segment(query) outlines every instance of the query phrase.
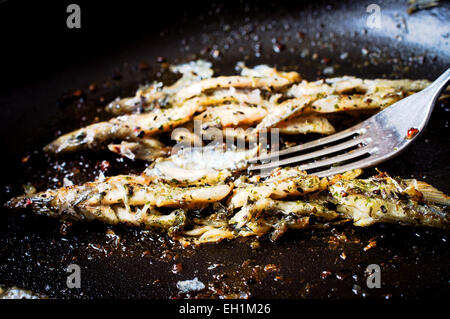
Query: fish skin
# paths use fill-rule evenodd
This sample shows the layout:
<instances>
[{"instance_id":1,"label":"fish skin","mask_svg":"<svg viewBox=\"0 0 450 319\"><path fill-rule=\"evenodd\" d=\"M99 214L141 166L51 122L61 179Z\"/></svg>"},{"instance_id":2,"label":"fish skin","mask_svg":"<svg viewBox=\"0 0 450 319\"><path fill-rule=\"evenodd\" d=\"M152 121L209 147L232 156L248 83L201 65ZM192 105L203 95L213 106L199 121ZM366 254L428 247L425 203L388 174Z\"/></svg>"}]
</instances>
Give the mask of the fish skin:
<instances>
[{"instance_id":1,"label":"fish skin","mask_svg":"<svg viewBox=\"0 0 450 319\"><path fill-rule=\"evenodd\" d=\"M327 118L316 114L312 114L310 115L306 115L293 118L278 123L275 127L278 128L281 134L294 135L312 133L319 133L325 135L329 135L335 133L335 129L331 123L329 122Z\"/></svg>"},{"instance_id":2,"label":"fish skin","mask_svg":"<svg viewBox=\"0 0 450 319\"><path fill-rule=\"evenodd\" d=\"M195 169L185 168L178 165L169 159L170 160L160 161L155 163L154 167L148 168L143 172L147 175L162 181L165 183L177 186L209 185L214 185L224 183L231 175L230 171L226 169L220 170L209 168Z\"/></svg>"},{"instance_id":3,"label":"fish skin","mask_svg":"<svg viewBox=\"0 0 450 319\"><path fill-rule=\"evenodd\" d=\"M114 118L109 121L96 123L61 136L44 148L46 152L58 154L60 153L69 152L81 149L96 149L100 148L113 139L137 141L143 137L150 137L168 131L189 121L192 117L199 107L195 102L186 103L181 107L176 107L163 110L159 109L149 113L126 115Z\"/></svg>"},{"instance_id":4,"label":"fish skin","mask_svg":"<svg viewBox=\"0 0 450 319\"><path fill-rule=\"evenodd\" d=\"M414 180L391 178L385 173L366 179L357 179L362 170L351 171L333 177L320 179L312 175L307 175L297 168L275 169L265 181L257 176L244 179L239 185L221 183L210 186L178 186L163 182L154 176L121 175L94 182L47 191L31 195L21 196L12 199L5 205L11 209L29 208L38 214L78 221L98 220L110 224L124 223L130 226L162 231L183 243L197 243L212 242L239 237L270 235L274 241L289 229L302 229L322 227L332 224L353 221L355 226L367 226L377 223L396 223L445 229L449 229L450 221L448 209L449 197L426 183ZM199 218L189 212L205 208L212 204L213 213ZM161 214L157 207L174 208L170 213ZM301 191L291 187L293 182L296 186L300 180L304 182ZM257 197L252 197L252 190L256 192ZM228 207L223 204L228 201Z\"/></svg>"},{"instance_id":5,"label":"fish skin","mask_svg":"<svg viewBox=\"0 0 450 319\"><path fill-rule=\"evenodd\" d=\"M99 181L57 189L11 199L6 205L13 209L30 208L39 214L76 220L98 220L112 224L121 223L144 228L180 229L187 223L189 210L202 209L209 205L227 201L229 217L238 210L232 222L224 217L207 221L194 219L201 227L194 226L191 233L200 234L204 241L240 236L261 235L276 227L276 238L288 228L303 228L310 225L309 215L293 220L285 219L300 205L319 203L326 209L326 203L336 204L336 212L329 210L333 216L338 215L341 220L352 219L356 226L366 226L380 222L427 226L448 229L448 209L450 198L430 185L419 181L394 179L384 175L365 180L357 180L358 171L347 173L330 178L319 178L294 169L277 170L266 180L248 179L235 188L232 183L226 183L229 174L220 174L217 170L203 168L189 175L183 167L177 171L155 176L141 176L121 175ZM109 148L123 156L153 161L159 157L168 155L168 149L153 137L183 124L188 128L187 137L194 143L197 137L189 128L192 120L208 113L219 114L226 108L231 112L233 107L252 108L249 116L229 116L221 119L215 128L226 136L251 141L263 129L295 123L301 126L290 131L296 134L312 131L305 123L294 121L309 117L321 120L324 127L316 130L324 135L334 129L322 114L346 111L384 108L413 92L422 90L431 83L425 80L366 80L348 76L312 82L302 81L298 72L280 72L264 65L250 69L241 64L242 76L221 76L212 78L212 68L205 76L189 71L173 85L164 88L160 82L139 90L135 96L114 102L120 104L117 113L134 113L143 102L152 104L143 113L120 116L107 121L93 124L62 136L45 147L46 151L57 154L85 148L90 149ZM158 213L157 207L170 207L178 209L167 215ZM272 213L277 210L287 216L277 221ZM107 144L113 139L122 140L121 144ZM242 131L259 122L255 130ZM202 129L202 133L213 133ZM243 220L238 214L245 215Z\"/></svg>"},{"instance_id":6,"label":"fish skin","mask_svg":"<svg viewBox=\"0 0 450 319\"><path fill-rule=\"evenodd\" d=\"M306 113L310 112L327 113L343 112L348 111L372 109L383 109L393 104L403 98L403 96L394 92L389 95L381 95L380 93L376 93L363 95L358 94L350 95L328 95L313 102L311 106L306 107L304 111Z\"/></svg>"},{"instance_id":7,"label":"fish skin","mask_svg":"<svg viewBox=\"0 0 450 319\"><path fill-rule=\"evenodd\" d=\"M133 142L129 142L123 141L119 144L110 144L107 146L110 151L133 160L137 159L144 160L151 162L158 158L163 157L167 157L170 153L172 147L167 147L158 140L153 138L146 138L139 141Z\"/></svg>"},{"instance_id":8,"label":"fish skin","mask_svg":"<svg viewBox=\"0 0 450 319\"><path fill-rule=\"evenodd\" d=\"M281 199L287 197L299 196L320 190L323 185L321 185L321 180L316 176L312 175L308 175L303 171L295 167L291 168L280 168L273 170L269 177L265 180L261 182L251 183L244 183L237 186L234 190L232 195L228 200L228 205L230 209L234 209L242 207L248 203L251 202L266 198Z\"/></svg>"},{"instance_id":9,"label":"fish skin","mask_svg":"<svg viewBox=\"0 0 450 319\"><path fill-rule=\"evenodd\" d=\"M325 220L332 220L337 218L339 214L327 208L323 203L317 202L308 202L299 200L295 201L290 201L276 200L269 198L263 198L245 205L230 219L230 224L235 225L235 227L239 229L243 227L254 218L257 218L262 215L264 211L282 213L286 215L292 214L296 216L314 216L322 218Z\"/></svg>"},{"instance_id":10,"label":"fish skin","mask_svg":"<svg viewBox=\"0 0 450 319\"><path fill-rule=\"evenodd\" d=\"M342 180L329 187L329 191L332 198L331 201L337 205L337 211L347 218L351 218L356 226L366 226L381 222L388 223L398 223L415 226L425 226L445 229L449 229L450 221L448 206L440 204L444 203L448 204L448 196L434 189L434 197L427 197L417 189L413 187L411 181L405 180L395 179L386 175L381 177L375 177L364 180L360 179L348 180Z\"/></svg>"},{"instance_id":11,"label":"fish skin","mask_svg":"<svg viewBox=\"0 0 450 319\"><path fill-rule=\"evenodd\" d=\"M394 91L403 93L420 91L429 86L431 82L427 80L416 80L402 79L398 80L376 79L362 79L351 76L345 76L337 78L331 78L323 80L309 82L305 81L293 85L288 91L288 95L295 97L299 97L305 95L321 95L342 94L352 92L366 94L370 94L387 90L390 92Z\"/></svg>"},{"instance_id":12,"label":"fish skin","mask_svg":"<svg viewBox=\"0 0 450 319\"><path fill-rule=\"evenodd\" d=\"M233 188L233 183L183 188L161 183L154 183L151 177L132 175L120 175L108 178L103 181L91 182L80 185L75 185L42 192L35 194L16 197L7 202L6 207L13 209L30 208L39 214L44 214L57 217L66 217L76 219L90 219L94 207L118 205L126 207L131 206L143 206L147 204L153 207L164 207L191 208L219 201L226 197Z\"/></svg>"},{"instance_id":13,"label":"fish skin","mask_svg":"<svg viewBox=\"0 0 450 319\"><path fill-rule=\"evenodd\" d=\"M281 77L258 77L236 76L220 76L214 78L206 79L192 84L182 89L175 94L174 100L180 103L185 100L201 94L209 89L226 89L232 87L239 89L249 89L262 88L274 90L281 89L299 80L298 77L289 78Z\"/></svg>"},{"instance_id":14,"label":"fish skin","mask_svg":"<svg viewBox=\"0 0 450 319\"><path fill-rule=\"evenodd\" d=\"M182 75L175 83L169 86L165 86L160 82L154 82L153 84L144 86L138 89L135 95L136 96L119 99L117 99L109 104L105 109L115 115L128 114L136 112L147 112L156 107L162 107L173 106L172 98L174 94L184 87L191 84L213 76L212 63L203 60L199 60L179 65L174 65L170 66L170 70L174 73L178 73Z\"/></svg>"},{"instance_id":15,"label":"fish skin","mask_svg":"<svg viewBox=\"0 0 450 319\"><path fill-rule=\"evenodd\" d=\"M220 105L208 108L202 113L194 117L194 120L202 121L202 126L206 125L210 126L214 126L218 125L222 128L229 127L234 127L242 125L251 125L260 121L267 115L267 110L262 107L256 107L240 104L228 104L226 105Z\"/></svg>"},{"instance_id":16,"label":"fish skin","mask_svg":"<svg viewBox=\"0 0 450 319\"><path fill-rule=\"evenodd\" d=\"M311 82L303 81L297 72L282 72L264 65L247 68L242 62L238 65L242 72L238 75L213 77L212 65L206 61L194 61L187 64L171 67L173 72L182 73L182 77L172 85L167 86L157 83L139 89L133 97L112 102L108 108L115 114L132 113L117 117L105 122L96 123L61 136L44 148L48 153L56 154L84 149L102 149L115 138L128 143L136 143L146 160L153 161L155 157L153 152L145 150L139 142L139 138L148 138L169 131L192 120L195 113L213 111L215 106L220 106L215 112L220 113L222 107L232 108L245 105L257 107L259 111L253 110L246 116L237 115L227 116L219 120L221 133L227 137L235 137L253 142L260 132L292 119L300 114L322 113L385 108L412 92L418 91L428 86L430 82L425 80L385 80L381 79L369 80L346 76ZM329 134L335 130L323 117L318 126L313 126L309 123L300 121L292 130L284 129L289 134L298 134L310 132ZM207 130L202 130L203 135L213 137L219 133L211 121ZM186 139L199 145L198 138L190 132L186 132ZM240 128L258 124L252 132L240 132ZM141 110L141 114L133 114L144 102L152 106ZM118 152L126 157L131 152ZM223 103L231 103L228 107Z\"/></svg>"},{"instance_id":17,"label":"fish skin","mask_svg":"<svg viewBox=\"0 0 450 319\"><path fill-rule=\"evenodd\" d=\"M308 105L315 100L315 97L306 95L293 99L289 99L273 107L268 110L268 115L256 126L255 131L259 132L263 130L274 126L281 122L304 112Z\"/></svg>"}]
</instances>

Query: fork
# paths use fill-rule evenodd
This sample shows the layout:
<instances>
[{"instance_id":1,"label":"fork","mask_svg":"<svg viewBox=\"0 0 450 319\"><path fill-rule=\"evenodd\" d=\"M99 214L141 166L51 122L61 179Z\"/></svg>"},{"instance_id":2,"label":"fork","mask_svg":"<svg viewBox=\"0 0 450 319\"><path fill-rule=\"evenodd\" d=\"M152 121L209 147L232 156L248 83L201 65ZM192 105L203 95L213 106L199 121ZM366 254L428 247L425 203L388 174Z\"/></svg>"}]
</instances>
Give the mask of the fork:
<instances>
[{"instance_id":1,"label":"fork","mask_svg":"<svg viewBox=\"0 0 450 319\"><path fill-rule=\"evenodd\" d=\"M341 132L303 144L267 154L248 160L250 164L259 161L263 164L249 166L248 171L260 170L266 172L277 167L297 163L304 163L299 165L299 169L307 171L314 169L320 169L313 174L322 177L330 176L354 169L370 167L392 158L404 150L415 141L428 122L437 99L450 80L450 67L429 86L423 90L399 101L364 121ZM306 150L310 152L279 160L281 156L292 155ZM336 155L326 158L322 158L333 154Z\"/></svg>"}]
</instances>

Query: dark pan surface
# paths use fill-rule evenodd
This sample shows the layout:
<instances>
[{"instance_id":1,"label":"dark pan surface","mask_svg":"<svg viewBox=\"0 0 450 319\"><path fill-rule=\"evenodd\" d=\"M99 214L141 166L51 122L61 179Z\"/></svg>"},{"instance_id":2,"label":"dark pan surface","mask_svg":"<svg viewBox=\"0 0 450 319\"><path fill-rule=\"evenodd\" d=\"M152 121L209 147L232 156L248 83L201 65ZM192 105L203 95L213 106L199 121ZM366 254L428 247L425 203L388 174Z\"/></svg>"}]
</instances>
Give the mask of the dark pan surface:
<instances>
[{"instance_id":1,"label":"dark pan surface","mask_svg":"<svg viewBox=\"0 0 450 319\"><path fill-rule=\"evenodd\" d=\"M173 12L164 4L152 5L132 4L125 8L81 3L84 24L80 31L64 29L65 17L59 17L69 2L45 10L36 6L33 16L49 17L39 25L27 14L16 20L10 17L20 12L20 3L0 3L2 27L7 44L2 62L9 80L0 92L1 140L3 166L1 203L22 192L21 185L31 181L38 189L58 186L66 173L75 182L87 181L98 174L100 161L109 160L112 167L104 174L111 175L127 170L139 172L145 165L118 159L109 153L84 153L56 159L43 156L41 147L59 134L105 117L102 107L114 97L132 94L139 84L158 79L170 80L156 59L161 55L170 64L201 57L213 62L217 73L230 74L238 60L250 65L264 63L299 72L308 80L320 78L325 67L334 66L334 76L353 75L368 78L434 78L450 66L450 5L444 2L436 8L408 15L406 1L385 1L381 3L382 29L371 29L366 26L368 1L270 3L255 2L245 5L233 2L227 5L206 4L180 7ZM275 243L263 239L258 247L251 239L183 249L166 240L159 240L147 233L123 227L110 227L97 223L72 225L66 231L58 220L7 211L2 207L0 217L0 285L24 287L56 298L92 298L103 297L126 298L215 297L224 296L262 298L433 298L449 296L449 263L448 234L439 230L387 225L359 228L348 225L321 231L290 232ZM402 155L378 167L394 175L419 178L450 194L449 105L441 102L435 109L428 127L417 142ZM179 296L176 282L195 277L206 284L206 289L197 294ZM367 289L365 269L370 264L379 264L382 272L382 289ZM81 266L81 289L67 289L65 268L72 262ZM83 91L82 99L74 98L70 93L79 89ZM369 243L375 241L376 247L364 250ZM93 82L97 88L93 93L88 88ZM215 49L220 52L218 59L211 54Z\"/></svg>"}]
</instances>

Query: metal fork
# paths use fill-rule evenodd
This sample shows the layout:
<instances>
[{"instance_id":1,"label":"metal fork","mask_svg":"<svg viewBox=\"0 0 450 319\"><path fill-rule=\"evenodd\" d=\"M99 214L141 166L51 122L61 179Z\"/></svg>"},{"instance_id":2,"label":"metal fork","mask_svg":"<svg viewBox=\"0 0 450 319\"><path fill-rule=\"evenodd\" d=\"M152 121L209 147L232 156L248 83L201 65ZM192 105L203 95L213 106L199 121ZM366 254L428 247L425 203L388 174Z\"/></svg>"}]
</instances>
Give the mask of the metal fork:
<instances>
[{"instance_id":1,"label":"metal fork","mask_svg":"<svg viewBox=\"0 0 450 319\"><path fill-rule=\"evenodd\" d=\"M248 171L261 170L266 172L276 167L297 163L307 162L297 166L304 171L332 166L329 168L320 170L313 174L321 177L330 176L354 169L370 167L387 160L397 155L415 141L428 122L437 99L441 92L450 81L450 68L426 88L421 91L401 100L366 120L352 127L333 135L265 155L249 160L249 164L260 161L266 164L248 166ZM278 159L282 156L320 147L325 147L315 151L280 160ZM336 153L347 151L347 152L323 159L322 157ZM338 163L352 161L342 165ZM328 145L334 143L332 146Z\"/></svg>"}]
</instances>

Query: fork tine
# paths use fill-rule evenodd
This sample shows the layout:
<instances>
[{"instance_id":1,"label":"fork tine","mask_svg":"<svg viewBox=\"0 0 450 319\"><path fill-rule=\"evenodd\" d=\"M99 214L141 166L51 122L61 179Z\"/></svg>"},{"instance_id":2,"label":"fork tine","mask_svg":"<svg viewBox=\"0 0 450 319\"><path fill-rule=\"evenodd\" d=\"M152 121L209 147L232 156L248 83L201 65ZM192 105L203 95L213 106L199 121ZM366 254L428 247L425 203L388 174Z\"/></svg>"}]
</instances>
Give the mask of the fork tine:
<instances>
[{"instance_id":1,"label":"fork tine","mask_svg":"<svg viewBox=\"0 0 450 319\"><path fill-rule=\"evenodd\" d=\"M360 137L355 138L343 143L306 154L289 158L279 161L249 167L248 169L249 171L261 169L268 169L277 167L298 162L309 159L313 159L317 157L322 156L343 150L359 144L365 142L366 144L370 143L371 139L363 136L358 136Z\"/></svg>"},{"instance_id":2,"label":"fork tine","mask_svg":"<svg viewBox=\"0 0 450 319\"><path fill-rule=\"evenodd\" d=\"M354 162L341 166L333 167L329 169L317 172L316 171L313 175L320 177L325 177L334 175L355 169L362 168L364 168L375 165L381 161L381 159L380 159L376 161L372 161L371 162L370 157ZM372 154L371 157L373 156Z\"/></svg>"},{"instance_id":3,"label":"fork tine","mask_svg":"<svg viewBox=\"0 0 450 319\"><path fill-rule=\"evenodd\" d=\"M337 163L359 157L360 156L375 150L377 150L371 147L367 146L365 146L350 152L336 156L328 158L323 160L317 161L299 166L298 168L302 170L307 170L323 166L331 165L335 163Z\"/></svg>"},{"instance_id":4,"label":"fork tine","mask_svg":"<svg viewBox=\"0 0 450 319\"><path fill-rule=\"evenodd\" d=\"M271 158L277 157L299 151L304 150L315 147L321 146L350 136L354 134L364 134L365 129L358 127L352 127L339 133L334 134L330 136L322 138L303 144L296 146L291 147L277 152L273 152L269 154L261 156L251 160L253 161L270 159Z\"/></svg>"}]
</instances>

